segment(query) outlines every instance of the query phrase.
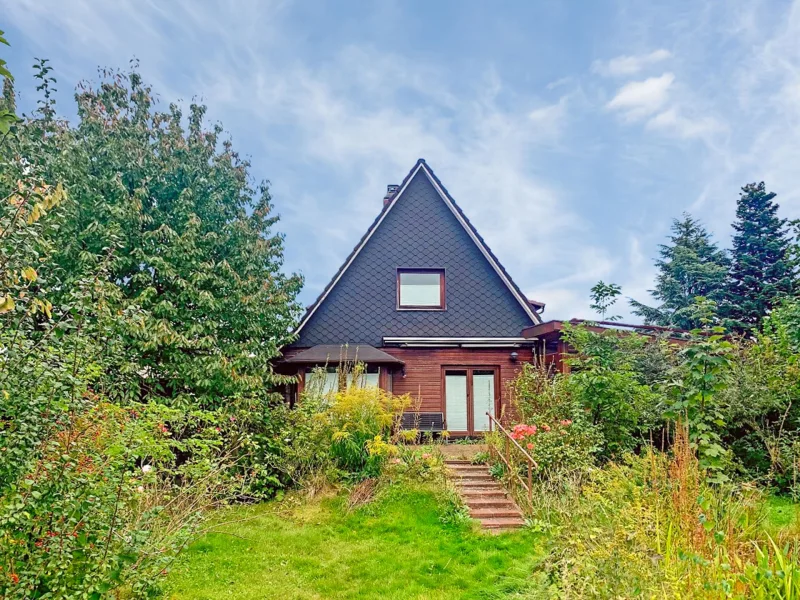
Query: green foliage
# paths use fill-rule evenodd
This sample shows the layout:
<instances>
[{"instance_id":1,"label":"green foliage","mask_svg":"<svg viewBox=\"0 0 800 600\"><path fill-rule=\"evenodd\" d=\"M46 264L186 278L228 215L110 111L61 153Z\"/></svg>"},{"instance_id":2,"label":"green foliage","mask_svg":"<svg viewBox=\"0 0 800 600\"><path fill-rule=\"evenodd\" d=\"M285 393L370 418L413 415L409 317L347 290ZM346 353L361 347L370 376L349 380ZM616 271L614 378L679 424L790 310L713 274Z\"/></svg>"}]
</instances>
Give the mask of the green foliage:
<instances>
[{"instance_id":1,"label":"green foliage","mask_svg":"<svg viewBox=\"0 0 800 600\"><path fill-rule=\"evenodd\" d=\"M649 291L661 304L657 307L650 307L634 300L630 301L635 315L643 317L647 323L690 330L701 326L692 308L696 297L705 297L720 303L723 298L729 262L725 252L719 249L701 223L685 213L681 220L675 219L672 225L672 233L668 244L660 245L659 258L655 264L658 270L655 289Z\"/></svg>"},{"instance_id":2,"label":"green foliage","mask_svg":"<svg viewBox=\"0 0 800 600\"><path fill-rule=\"evenodd\" d=\"M682 363L678 370L678 377L670 387L673 399L668 415L677 421L688 425L690 438L699 455L701 467L712 472L714 481L722 481L727 477L723 472L726 465L727 451L723 446L720 432L725 425L724 414L718 397L727 385L726 377L731 365L730 356L733 346L724 336L724 330L719 327L693 330L694 338L681 351Z\"/></svg>"},{"instance_id":3,"label":"green foliage","mask_svg":"<svg viewBox=\"0 0 800 600\"><path fill-rule=\"evenodd\" d=\"M558 478L574 473L584 473L594 466L597 455L604 449L601 430L594 425L587 410L576 398L566 376L552 373L541 365L524 364L520 373L509 388L513 400L513 410L518 424L511 429L511 434L537 463L536 475L540 478ZM503 440L497 436L488 436L488 441L495 444L498 451L502 450Z\"/></svg>"},{"instance_id":4,"label":"green foliage","mask_svg":"<svg viewBox=\"0 0 800 600\"><path fill-rule=\"evenodd\" d=\"M722 405L726 412L724 419L727 425L725 437L741 470L749 477L764 480L782 490L797 494L797 464L800 457L800 364L800 324L797 301L787 300L764 320L761 331L753 338L739 340L731 356L731 368L727 386L722 393Z\"/></svg>"},{"instance_id":5,"label":"green foliage","mask_svg":"<svg viewBox=\"0 0 800 600\"><path fill-rule=\"evenodd\" d=\"M138 306L140 317L123 325L120 353L126 360L115 374L115 393L124 398L158 397L183 406L220 407L228 397L263 394L266 387L283 380L273 373L271 361L286 342L299 309L295 301L302 279L281 273L283 237L271 231L276 223L266 182L253 188L248 177L249 163L238 156L218 125L206 129L203 122L205 107L191 104L185 129L184 116L175 104L165 112L156 111L152 92L135 71L128 74L109 73L98 88L81 87L76 95L80 120L76 128L59 135L51 146L59 152L48 158L50 172L67 186L74 201L62 227L56 263L68 273L92 268L109 248L115 253L107 278L119 287L124 306Z\"/></svg>"},{"instance_id":6,"label":"green foliage","mask_svg":"<svg viewBox=\"0 0 800 600\"><path fill-rule=\"evenodd\" d=\"M621 292L621 287L616 284L606 284L601 280L591 288L590 296L591 300L590 308L601 315L601 320L616 321L621 319L619 315L607 316L608 310L616 303L617 299Z\"/></svg>"},{"instance_id":7,"label":"green foliage","mask_svg":"<svg viewBox=\"0 0 800 600\"><path fill-rule=\"evenodd\" d=\"M748 565L740 579L747 587L747 596L756 600L797 600L800 596L800 565L797 561L798 553L798 547L797 542L780 547L771 537L767 536L767 542L762 545L756 545L756 563Z\"/></svg>"},{"instance_id":8,"label":"green foliage","mask_svg":"<svg viewBox=\"0 0 800 600\"><path fill-rule=\"evenodd\" d=\"M573 373L566 379L566 386L575 402L585 410L591 423L597 427L602 437L602 456L608 458L619 455L636 447L654 427L660 424L662 417L663 396L655 387L643 382L643 377L637 370L637 356L641 356L648 340L642 336L609 330L598 332L585 325L567 325L564 330L564 338L575 353L568 361Z\"/></svg>"},{"instance_id":9,"label":"green foliage","mask_svg":"<svg viewBox=\"0 0 800 600\"><path fill-rule=\"evenodd\" d=\"M280 450L268 435L289 422L269 389L283 380L272 372L270 361L290 336L300 278L281 274L282 238L271 231L275 222L266 185L252 190L244 163L226 142L218 143L219 128L203 128L203 107L193 106L186 131L176 107L163 114L153 108L152 93L136 74L106 73L98 87L83 86L78 93L79 121L74 125L57 118L51 66L39 60L35 72L41 99L35 112L0 132L0 399L0 596L11 598L97 598L109 595L142 596L152 592L162 571L196 531L207 507L232 499L269 496L299 474L280 470ZM13 93L7 78L1 110L14 111Z\"/></svg>"},{"instance_id":10,"label":"green foliage","mask_svg":"<svg viewBox=\"0 0 800 600\"><path fill-rule=\"evenodd\" d=\"M776 194L766 192L765 184L761 182L744 185L737 203L736 220L733 225L734 232L732 254L733 262L727 287L725 302L721 307L730 327L742 331L756 328L764 316L779 303L782 298L795 292L797 288L797 271L791 255L791 243L786 220L776 216L779 206L774 200Z\"/></svg>"}]
</instances>

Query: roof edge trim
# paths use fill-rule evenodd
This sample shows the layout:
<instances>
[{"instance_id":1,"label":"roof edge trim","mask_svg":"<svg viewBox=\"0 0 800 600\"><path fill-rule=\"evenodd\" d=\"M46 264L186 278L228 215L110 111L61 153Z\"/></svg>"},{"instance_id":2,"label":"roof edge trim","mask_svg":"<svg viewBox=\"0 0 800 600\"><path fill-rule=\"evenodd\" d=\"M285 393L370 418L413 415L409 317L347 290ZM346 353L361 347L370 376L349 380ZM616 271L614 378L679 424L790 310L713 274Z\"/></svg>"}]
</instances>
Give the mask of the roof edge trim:
<instances>
[{"instance_id":1,"label":"roof edge trim","mask_svg":"<svg viewBox=\"0 0 800 600\"><path fill-rule=\"evenodd\" d=\"M350 255L334 278L328 285L319 297L303 317L297 328L295 329L294 334L297 335L307 323L319 307L324 301L366 244L405 191L412 180L423 164L423 160L419 160L404 181L402 186L394 196L388 206L382 212L379 217L372 225L366 234Z\"/></svg>"},{"instance_id":2,"label":"roof edge trim","mask_svg":"<svg viewBox=\"0 0 800 600\"><path fill-rule=\"evenodd\" d=\"M471 224L466 221L461 211L455 206L454 202L442 188L437 179L424 161L421 165L427 177L437 192L487 260L526 313L534 323L541 323L542 319L538 313L532 309L528 299L522 295L502 268L496 258Z\"/></svg>"}]
</instances>

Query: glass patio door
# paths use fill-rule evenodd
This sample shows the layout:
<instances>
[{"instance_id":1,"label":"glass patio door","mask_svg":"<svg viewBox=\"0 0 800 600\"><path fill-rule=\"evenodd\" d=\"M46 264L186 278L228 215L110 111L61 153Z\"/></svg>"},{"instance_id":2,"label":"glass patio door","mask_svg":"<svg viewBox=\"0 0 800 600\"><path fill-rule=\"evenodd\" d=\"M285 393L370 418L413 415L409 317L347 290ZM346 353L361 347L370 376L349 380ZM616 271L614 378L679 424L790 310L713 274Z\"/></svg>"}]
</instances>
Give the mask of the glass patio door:
<instances>
[{"instance_id":1,"label":"glass patio door","mask_svg":"<svg viewBox=\"0 0 800 600\"><path fill-rule=\"evenodd\" d=\"M477 432L487 431L489 427L488 411L494 417L497 403L495 382L497 369L489 368L445 368L444 373L445 413L446 428L452 433L472 435Z\"/></svg>"}]
</instances>

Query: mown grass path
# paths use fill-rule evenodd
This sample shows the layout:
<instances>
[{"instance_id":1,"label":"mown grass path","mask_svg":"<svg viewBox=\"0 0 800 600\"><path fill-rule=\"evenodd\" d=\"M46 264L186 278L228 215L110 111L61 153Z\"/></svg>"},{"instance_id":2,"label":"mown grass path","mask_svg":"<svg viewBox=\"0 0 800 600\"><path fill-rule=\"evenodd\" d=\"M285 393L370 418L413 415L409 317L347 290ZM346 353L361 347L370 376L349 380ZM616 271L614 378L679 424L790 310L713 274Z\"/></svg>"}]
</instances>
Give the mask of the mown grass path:
<instances>
[{"instance_id":1,"label":"mown grass path","mask_svg":"<svg viewBox=\"0 0 800 600\"><path fill-rule=\"evenodd\" d=\"M525 530L495 535L483 533L466 523L446 524L440 519L441 509L434 493L426 488L397 489L375 504L347 513L342 496L293 505L288 502L233 508L220 515L224 521L245 520L223 526L194 543L173 568L167 582L167 597L176 600L234 598L242 600L255 599L377 598L386 599L502 598L530 588L535 567L543 555L542 539Z\"/></svg>"}]
</instances>

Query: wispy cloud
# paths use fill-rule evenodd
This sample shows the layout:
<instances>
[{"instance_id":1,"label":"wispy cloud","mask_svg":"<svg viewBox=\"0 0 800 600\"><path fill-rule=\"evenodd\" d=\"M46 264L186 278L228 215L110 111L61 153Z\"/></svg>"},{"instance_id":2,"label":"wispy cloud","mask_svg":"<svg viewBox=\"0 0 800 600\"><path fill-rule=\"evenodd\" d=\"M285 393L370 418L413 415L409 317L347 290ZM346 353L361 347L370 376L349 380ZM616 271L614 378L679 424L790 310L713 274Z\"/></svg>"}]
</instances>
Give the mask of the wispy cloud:
<instances>
[{"instance_id":1,"label":"wispy cloud","mask_svg":"<svg viewBox=\"0 0 800 600\"><path fill-rule=\"evenodd\" d=\"M650 129L658 130L670 135L675 135L679 137L692 138L703 137L724 131L727 125L710 116L703 116L696 118L689 118L682 114L679 109L673 106L649 119L646 126Z\"/></svg>"},{"instance_id":2,"label":"wispy cloud","mask_svg":"<svg viewBox=\"0 0 800 600\"><path fill-rule=\"evenodd\" d=\"M672 55L668 50L662 48L647 54L633 55L625 55L616 57L607 61L595 60L592 65L592 71L605 76L616 77L630 76L637 74L644 69L650 66L669 59Z\"/></svg>"},{"instance_id":3,"label":"wispy cloud","mask_svg":"<svg viewBox=\"0 0 800 600\"><path fill-rule=\"evenodd\" d=\"M665 73L658 77L653 77L640 81L630 82L621 87L614 97L606 105L609 110L618 111L622 113L627 120L635 120L650 115L658 110L667 102L670 88L675 80L674 73Z\"/></svg>"},{"instance_id":4,"label":"wispy cloud","mask_svg":"<svg viewBox=\"0 0 800 600\"><path fill-rule=\"evenodd\" d=\"M800 45L800 3L736 0L733 9L711 2L697 2L678 10L672 4L620 0L616 13L587 8L603 27L543 16L533 36L513 29L530 5L521 1L506 6L507 27L492 29L500 12L469 3L436 3L423 13L392 2L374 3L354 16L339 2L314 9L286 0L118 0L20 0L5 3L14 64L23 102L31 97L23 76L32 56L51 56L64 98L74 82L94 75L96 65L124 66L136 55L143 73L165 102L198 98L209 105L209 118L221 120L234 138L235 146L251 158L255 178L268 177L287 238L286 266L308 275L304 301L312 300L378 212L386 183L397 183L420 155L430 163L526 293L548 303L548 316L589 316L587 290L600 278L622 284L624 293L646 302L653 275L651 260L668 229L670 218L687 209L695 210L724 241L739 185L760 178L778 192L785 216L800 217ZM478 23L484 26L481 44L469 37ZM431 36L429 31L446 25L452 36ZM546 56L553 60L527 61L521 57Z\"/></svg>"}]
</instances>

